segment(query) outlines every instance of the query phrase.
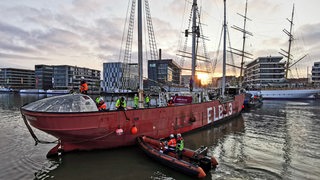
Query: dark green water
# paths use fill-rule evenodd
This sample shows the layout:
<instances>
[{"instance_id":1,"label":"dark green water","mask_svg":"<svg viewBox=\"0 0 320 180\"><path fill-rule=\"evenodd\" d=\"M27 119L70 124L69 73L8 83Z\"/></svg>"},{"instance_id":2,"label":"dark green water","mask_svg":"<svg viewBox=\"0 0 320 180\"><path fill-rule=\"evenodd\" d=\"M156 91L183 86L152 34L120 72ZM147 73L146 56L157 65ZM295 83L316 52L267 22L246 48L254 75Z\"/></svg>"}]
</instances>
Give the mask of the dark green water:
<instances>
[{"instance_id":1,"label":"dark green water","mask_svg":"<svg viewBox=\"0 0 320 180\"><path fill-rule=\"evenodd\" d=\"M319 179L320 175L320 101L265 101L261 107L244 113L239 117L221 125L193 133L184 136L187 147L195 149L202 145L209 146L209 154L215 156L219 162L218 169L212 170L206 179ZM51 144L33 146L34 142L23 122L19 110L21 105L45 97L36 95L0 94L0 176L0 180L15 179L86 179L90 180L97 179L164 179L168 180L175 179L191 179L191 178L164 166L150 159L136 146L126 148L98 151L69 153L59 159L46 159L46 153L55 145ZM39 131L35 132L41 139L54 140L52 137Z\"/></svg>"}]
</instances>

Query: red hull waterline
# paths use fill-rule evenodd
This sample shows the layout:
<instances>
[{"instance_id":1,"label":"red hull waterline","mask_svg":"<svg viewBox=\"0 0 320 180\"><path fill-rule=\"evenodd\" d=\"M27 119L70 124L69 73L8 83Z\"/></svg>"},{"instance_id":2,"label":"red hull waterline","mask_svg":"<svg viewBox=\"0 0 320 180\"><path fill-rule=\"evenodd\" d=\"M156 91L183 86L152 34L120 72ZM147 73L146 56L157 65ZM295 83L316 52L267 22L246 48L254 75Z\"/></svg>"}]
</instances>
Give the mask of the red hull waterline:
<instances>
[{"instance_id":1,"label":"red hull waterline","mask_svg":"<svg viewBox=\"0 0 320 180\"><path fill-rule=\"evenodd\" d=\"M48 152L47 156L56 155L61 148L65 152L77 150L83 150L106 149L134 145L137 137L143 135L150 136L154 138L168 137L172 133L184 133L221 122L239 115L241 112L244 100L244 94L235 95L233 100L223 103L218 100L186 105L167 107L148 108L138 109L133 109L125 111L87 112L74 112L68 113L46 112L36 112L27 110L22 107L21 112L28 127L30 125L59 139L59 143L53 149ZM124 132L120 135L115 132L121 128Z\"/></svg>"}]
</instances>

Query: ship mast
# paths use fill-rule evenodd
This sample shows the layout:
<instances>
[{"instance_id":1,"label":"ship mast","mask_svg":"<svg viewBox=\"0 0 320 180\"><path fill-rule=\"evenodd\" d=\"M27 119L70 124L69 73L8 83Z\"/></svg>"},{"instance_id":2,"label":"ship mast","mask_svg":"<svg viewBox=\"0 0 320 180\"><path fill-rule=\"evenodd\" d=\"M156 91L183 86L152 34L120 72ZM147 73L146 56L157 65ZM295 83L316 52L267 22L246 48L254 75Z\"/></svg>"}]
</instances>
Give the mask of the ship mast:
<instances>
[{"instance_id":1,"label":"ship mast","mask_svg":"<svg viewBox=\"0 0 320 180\"><path fill-rule=\"evenodd\" d=\"M292 32L294 23L293 25L294 9L294 3L293 6L291 20L287 19L289 21L290 25L290 30L288 31L285 29L282 31L289 36L289 44L288 51L281 49L282 52L278 52L282 55L287 58L287 60L285 70L285 79L288 79L288 73L291 67L298 63L299 62L307 56L307 54L304 55L299 59L292 63L289 61L294 59L291 53L291 49L292 43L294 39Z\"/></svg>"},{"instance_id":2,"label":"ship mast","mask_svg":"<svg viewBox=\"0 0 320 180\"><path fill-rule=\"evenodd\" d=\"M226 78L225 80L226 72L226 30L227 26L226 21L226 0L224 0L224 16L223 33L223 66L222 64L223 68L222 81L221 87L222 85L222 89L221 94L223 98L225 96L225 92Z\"/></svg>"},{"instance_id":3,"label":"ship mast","mask_svg":"<svg viewBox=\"0 0 320 180\"><path fill-rule=\"evenodd\" d=\"M143 108L143 101L144 103L143 96L143 64L142 43L142 7L141 0L138 0L138 59L139 77L139 91L138 89L139 97L139 108Z\"/></svg>"},{"instance_id":4,"label":"ship mast","mask_svg":"<svg viewBox=\"0 0 320 180\"><path fill-rule=\"evenodd\" d=\"M244 28L241 28L237 26L233 25L232 28L243 33L243 39L242 46L242 50L233 49L239 52L241 53L237 53L233 52L235 54L241 56L240 74L239 81L239 85L242 86L243 76L244 62L244 58L248 58L251 59L253 58L249 57L253 55L245 51L246 35L254 36L253 35L252 33L247 31L246 28L247 20L252 20L247 17L247 7L248 1L246 0L245 9L245 13L246 14L242 15L238 13L237 14L244 18L243 27Z\"/></svg>"},{"instance_id":5,"label":"ship mast","mask_svg":"<svg viewBox=\"0 0 320 180\"><path fill-rule=\"evenodd\" d=\"M122 84L121 88L125 89L126 88L136 88L136 86L130 86L129 80L131 79L130 74L130 67L132 50L133 36L134 26L135 20L135 16L136 0L132 0L132 2L129 22L128 25L128 29L126 42L123 60L123 71ZM141 0L137 0L138 18L137 16L138 41L138 78L139 86L138 90L139 96L139 108L143 108L143 64L143 42L142 44L143 38L143 23L143 13L142 15L143 1ZM150 10L148 0L144 0L145 13L146 25L148 33L148 38L150 51L150 59L154 60L158 60L158 54L156 42L153 28ZM120 56L121 58L121 51Z\"/></svg>"},{"instance_id":6,"label":"ship mast","mask_svg":"<svg viewBox=\"0 0 320 180\"><path fill-rule=\"evenodd\" d=\"M288 35L289 37L289 42L288 53L287 60L286 69L286 73L285 77L286 79L288 78L288 74L291 55L291 45L293 40L292 29L293 25L294 9L294 4L293 6L291 20L288 19L288 20L290 23L290 30ZM287 32L286 30L285 32Z\"/></svg>"},{"instance_id":7,"label":"ship mast","mask_svg":"<svg viewBox=\"0 0 320 180\"><path fill-rule=\"evenodd\" d=\"M287 19L289 21L290 25L290 30L288 31L285 29L282 31L289 36L289 42L288 51L286 51L282 49L280 49L284 52L282 53L283 52L278 52L282 55L287 58L287 60L285 70L285 79L289 78L288 77L288 73L290 66L290 60L292 59L291 50L292 41L294 40L292 32L293 25L294 9L294 4L293 6L291 20Z\"/></svg>"},{"instance_id":8,"label":"ship mast","mask_svg":"<svg viewBox=\"0 0 320 180\"><path fill-rule=\"evenodd\" d=\"M191 77L193 81L192 82L192 87L196 87L194 86L195 84L195 76L196 60L196 48L195 43L196 45L197 28L196 20L197 6L197 0L193 0L192 10L193 10L192 28L192 72Z\"/></svg>"}]
</instances>

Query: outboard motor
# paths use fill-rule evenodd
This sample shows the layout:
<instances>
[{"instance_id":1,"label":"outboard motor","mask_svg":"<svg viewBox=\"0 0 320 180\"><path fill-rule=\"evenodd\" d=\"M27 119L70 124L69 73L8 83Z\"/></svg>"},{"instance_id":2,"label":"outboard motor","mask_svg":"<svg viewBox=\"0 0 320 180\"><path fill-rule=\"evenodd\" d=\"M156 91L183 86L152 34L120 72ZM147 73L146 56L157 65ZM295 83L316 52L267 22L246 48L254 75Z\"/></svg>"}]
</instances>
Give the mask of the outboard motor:
<instances>
[{"instance_id":1,"label":"outboard motor","mask_svg":"<svg viewBox=\"0 0 320 180\"><path fill-rule=\"evenodd\" d=\"M211 158L207 156L205 156L199 160L199 166L206 172L210 171L212 168Z\"/></svg>"}]
</instances>

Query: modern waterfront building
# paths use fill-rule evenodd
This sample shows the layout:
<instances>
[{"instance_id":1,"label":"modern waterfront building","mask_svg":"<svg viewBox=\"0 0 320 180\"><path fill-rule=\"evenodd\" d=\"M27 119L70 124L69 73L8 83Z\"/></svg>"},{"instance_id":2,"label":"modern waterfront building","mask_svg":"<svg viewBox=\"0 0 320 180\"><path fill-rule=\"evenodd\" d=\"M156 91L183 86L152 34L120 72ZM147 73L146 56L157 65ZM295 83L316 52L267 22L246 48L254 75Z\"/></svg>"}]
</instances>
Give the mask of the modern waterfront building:
<instances>
[{"instance_id":1,"label":"modern waterfront building","mask_svg":"<svg viewBox=\"0 0 320 180\"><path fill-rule=\"evenodd\" d=\"M272 84L281 82L285 80L285 62L281 62L281 61L283 57L281 56L268 56L266 57L260 57L254 60L246 65L246 69L244 71L244 80L243 84L251 86L252 85L264 86L268 86L268 84Z\"/></svg>"},{"instance_id":2,"label":"modern waterfront building","mask_svg":"<svg viewBox=\"0 0 320 180\"><path fill-rule=\"evenodd\" d=\"M80 67L65 65L59 65L55 66L47 65L35 65L35 70L30 70L10 68L4 68L0 69L0 86L3 87L10 88L14 90L29 89L39 89L43 90L54 89L67 89L71 90L72 89L77 90L79 87L81 77L84 77L87 82L89 86L89 91L93 91L95 92L100 91L100 71L92 69Z\"/></svg>"},{"instance_id":3,"label":"modern waterfront building","mask_svg":"<svg viewBox=\"0 0 320 180\"><path fill-rule=\"evenodd\" d=\"M19 69L13 68L1 68L0 71L0 86L13 89L13 90L28 89L33 89L35 86L35 77L34 70Z\"/></svg>"},{"instance_id":4,"label":"modern waterfront building","mask_svg":"<svg viewBox=\"0 0 320 180\"><path fill-rule=\"evenodd\" d=\"M84 77L88 84L89 88L89 92L99 92L100 90L100 72L101 71L92 69L81 67L65 65L55 65L57 66L53 66L53 75L52 80L53 88L56 89L71 89L78 90L80 83L81 77Z\"/></svg>"},{"instance_id":5,"label":"modern waterfront building","mask_svg":"<svg viewBox=\"0 0 320 180\"><path fill-rule=\"evenodd\" d=\"M53 76L53 70L54 66L46 65L35 65L35 77L36 81L35 86L36 89L42 89L44 90L53 89L53 82L52 84Z\"/></svg>"},{"instance_id":6,"label":"modern waterfront building","mask_svg":"<svg viewBox=\"0 0 320 180\"><path fill-rule=\"evenodd\" d=\"M112 62L108 63L103 63L103 73L102 90L105 92L118 92L126 90L136 91L137 90L139 86L138 69L138 64L136 63L128 63L128 64L120 62Z\"/></svg>"},{"instance_id":7,"label":"modern waterfront building","mask_svg":"<svg viewBox=\"0 0 320 180\"><path fill-rule=\"evenodd\" d=\"M180 66L171 59L163 59L159 60L148 60L148 72L149 86L169 85L180 85L181 79L181 70Z\"/></svg>"},{"instance_id":8,"label":"modern waterfront building","mask_svg":"<svg viewBox=\"0 0 320 180\"><path fill-rule=\"evenodd\" d=\"M311 76L312 80L312 83L315 85L319 86L320 84L320 62L314 62L314 65L312 67L312 72L311 70L312 74Z\"/></svg>"}]
</instances>

